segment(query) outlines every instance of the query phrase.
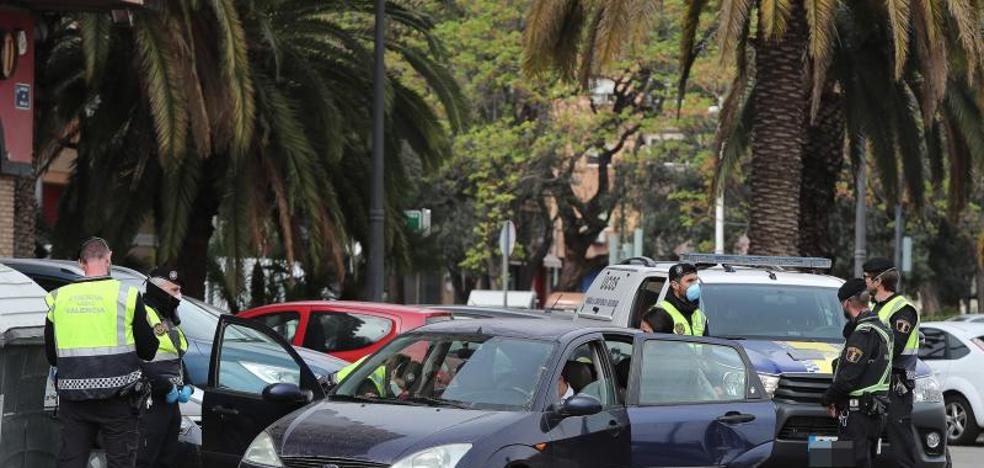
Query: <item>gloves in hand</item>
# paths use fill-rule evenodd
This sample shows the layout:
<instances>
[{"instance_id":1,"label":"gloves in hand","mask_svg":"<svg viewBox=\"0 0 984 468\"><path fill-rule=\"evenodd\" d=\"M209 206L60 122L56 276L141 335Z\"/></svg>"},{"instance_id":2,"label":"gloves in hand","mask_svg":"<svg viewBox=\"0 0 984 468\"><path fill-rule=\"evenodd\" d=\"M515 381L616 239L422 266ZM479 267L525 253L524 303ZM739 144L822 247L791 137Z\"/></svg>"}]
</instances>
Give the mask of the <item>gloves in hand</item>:
<instances>
[{"instance_id":1,"label":"gloves in hand","mask_svg":"<svg viewBox=\"0 0 984 468\"><path fill-rule=\"evenodd\" d=\"M181 386L181 390L178 393L177 400L182 403L188 402L190 398L194 391L194 387L190 386L191 385Z\"/></svg>"},{"instance_id":2,"label":"gloves in hand","mask_svg":"<svg viewBox=\"0 0 984 468\"><path fill-rule=\"evenodd\" d=\"M176 386L172 385L171 390L166 394L165 401L169 404L173 404L179 400L179 392Z\"/></svg>"}]
</instances>

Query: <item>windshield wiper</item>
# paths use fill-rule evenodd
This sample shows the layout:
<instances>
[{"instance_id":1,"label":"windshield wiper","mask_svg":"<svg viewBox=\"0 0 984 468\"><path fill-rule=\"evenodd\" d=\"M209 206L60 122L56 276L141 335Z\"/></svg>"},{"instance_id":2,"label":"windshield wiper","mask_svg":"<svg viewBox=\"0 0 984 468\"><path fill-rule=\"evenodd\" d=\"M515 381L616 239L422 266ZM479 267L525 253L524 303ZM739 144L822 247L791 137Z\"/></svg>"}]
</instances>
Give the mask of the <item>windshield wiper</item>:
<instances>
[{"instance_id":1,"label":"windshield wiper","mask_svg":"<svg viewBox=\"0 0 984 468\"><path fill-rule=\"evenodd\" d=\"M470 409L470 405L463 402L432 397L417 396L409 398L405 401L409 401L427 404L434 406L443 406L461 409Z\"/></svg>"},{"instance_id":2,"label":"windshield wiper","mask_svg":"<svg viewBox=\"0 0 984 468\"><path fill-rule=\"evenodd\" d=\"M730 340L746 340L747 338L743 336L731 335L718 335L713 337L723 339Z\"/></svg>"},{"instance_id":3,"label":"windshield wiper","mask_svg":"<svg viewBox=\"0 0 984 468\"><path fill-rule=\"evenodd\" d=\"M346 401L361 402L374 403L379 401L379 399L356 395L338 394L333 394L328 397L329 400Z\"/></svg>"}]
</instances>

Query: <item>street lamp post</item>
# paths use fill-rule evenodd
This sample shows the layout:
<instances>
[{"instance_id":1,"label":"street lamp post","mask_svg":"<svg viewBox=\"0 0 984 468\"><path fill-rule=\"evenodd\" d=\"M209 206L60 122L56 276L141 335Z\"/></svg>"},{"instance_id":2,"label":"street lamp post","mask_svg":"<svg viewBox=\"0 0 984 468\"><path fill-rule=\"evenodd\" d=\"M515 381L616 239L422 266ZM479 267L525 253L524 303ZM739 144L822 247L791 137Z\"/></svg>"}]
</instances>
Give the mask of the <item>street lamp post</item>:
<instances>
[{"instance_id":1,"label":"street lamp post","mask_svg":"<svg viewBox=\"0 0 984 468\"><path fill-rule=\"evenodd\" d=\"M383 300L384 258L384 111L385 73L384 59L385 43L385 0L375 0L375 58L373 82L373 102L372 115L373 119L371 187L369 219L370 223L369 242L368 283L369 300L378 302Z\"/></svg>"}]
</instances>

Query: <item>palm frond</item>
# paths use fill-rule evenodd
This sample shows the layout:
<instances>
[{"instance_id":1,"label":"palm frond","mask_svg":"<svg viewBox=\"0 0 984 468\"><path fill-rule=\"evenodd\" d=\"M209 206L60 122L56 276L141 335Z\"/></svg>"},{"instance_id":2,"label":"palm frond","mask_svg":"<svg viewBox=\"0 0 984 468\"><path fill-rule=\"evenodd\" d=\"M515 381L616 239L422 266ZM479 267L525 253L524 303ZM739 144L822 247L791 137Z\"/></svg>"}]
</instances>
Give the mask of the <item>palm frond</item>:
<instances>
[{"instance_id":1,"label":"palm frond","mask_svg":"<svg viewBox=\"0 0 984 468\"><path fill-rule=\"evenodd\" d=\"M697 31L700 25L700 16L708 0L686 0L686 12L682 19L681 28L679 59L679 68L680 72L677 89L677 113L678 117L689 79L690 72L699 52L696 46L696 41Z\"/></svg>"},{"instance_id":2,"label":"palm frond","mask_svg":"<svg viewBox=\"0 0 984 468\"><path fill-rule=\"evenodd\" d=\"M909 54L909 42L911 14L910 9L910 0L886 0L886 4L888 16L888 22L892 36L892 44L894 51L894 75L897 80L902 77Z\"/></svg>"},{"instance_id":3,"label":"palm frond","mask_svg":"<svg viewBox=\"0 0 984 468\"><path fill-rule=\"evenodd\" d=\"M736 52L736 46L741 43L742 37L748 31L749 17L753 3L753 0L722 0L719 21L721 26L718 31L718 36L723 61Z\"/></svg>"},{"instance_id":4,"label":"palm frond","mask_svg":"<svg viewBox=\"0 0 984 468\"><path fill-rule=\"evenodd\" d=\"M717 194L722 192L727 181L732 175L742 156L748 153L751 143L751 131L754 114L752 102L752 93L754 92L753 79L748 73L741 73L735 77L728 94L722 106L720 117L720 125L718 129L713 147L715 158L715 175L712 181L712 193Z\"/></svg>"},{"instance_id":5,"label":"palm frond","mask_svg":"<svg viewBox=\"0 0 984 468\"><path fill-rule=\"evenodd\" d=\"M142 71L140 75L150 105L157 141L159 155L166 166L181 159L184 153L188 127L187 102L175 65L175 53L172 32L164 20L146 15L139 15L136 20L134 31L135 41Z\"/></svg>"},{"instance_id":6,"label":"palm frond","mask_svg":"<svg viewBox=\"0 0 984 468\"><path fill-rule=\"evenodd\" d=\"M563 78L570 80L574 80L582 31L585 21L585 7L581 0L536 0L531 5L526 18L526 27L524 33L524 50L523 71L530 76L541 76L552 68L556 69Z\"/></svg>"},{"instance_id":7,"label":"palm frond","mask_svg":"<svg viewBox=\"0 0 984 468\"><path fill-rule=\"evenodd\" d=\"M157 254L159 258L159 263L166 263L172 261L178 257L185 239L194 204L203 181L202 174L202 159L195 157L184 158L172 171L165 171L159 192L160 204L160 210L157 232L160 240Z\"/></svg>"},{"instance_id":8,"label":"palm frond","mask_svg":"<svg viewBox=\"0 0 984 468\"><path fill-rule=\"evenodd\" d=\"M85 60L85 79L91 88L100 77L100 73L104 68L110 50L112 37L111 30L112 23L108 15L96 13L82 13L78 23L82 42L82 49Z\"/></svg>"},{"instance_id":9,"label":"palm frond","mask_svg":"<svg viewBox=\"0 0 984 468\"><path fill-rule=\"evenodd\" d=\"M624 45L636 43L640 34L649 23L651 10L644 7L653 0L605 0L594 44L587 45L598 50L594 53L595 63L593 68L600 69L618 58L622 52Z\"/></svg>"},{"instance_id":10,"label":"palm frond","mask_svg":"<svg viewBox=\"0 0 984 468\"><path fill-rule=\"evenodd\" d=\"M763 27L764 35L768 40L774 40L783 37L787 29L792 11L792 0L761 0L760 6L761 26ZM815 0L809 0L806 2L808 11L811 3L820 3ZM814 23L810 23L812 28ZM818 8L814 5L814 9Z\"/></svg>"},{"instance_id":11,"label":"palm frond","mask_svg":"<svg viewBox=\"0 0 984 468\"><path fill-rule=\"evenodd\" d=\"M805 0L805 7L807 22L810 31L808 48L811 59L812 77L811 104L810 113L811 121L815 118L819 109L822 94L826 84L826 75L832 59L836 45L836 37L835 20L838 4L837 0Z\"/></svg>"},{"instance_id":12,"label":"palm frond","mask_svg":"<svg viewBox=\"0 0 984 468\"><path fill-rule=\"evenodd\" d=\"M913 203L918 207L922 207L924 190L923 165L925 158L923 148L924 136L922 127L917 120L919 113L918 105L916 97L902 82L894 87L895 100L898 104L895 113L895 121L898 150L902 165L902 170L908 192Z\"/></svg>"},{"instance_id":13,"label":"palm frond","mask_svg":"<svg viewBox=\"0 0 984 468\"><path fill-rule=\"evenodd\" d=\"M913 11L913 27L916 37L916 53L919 60L919 71L923 79L920 96L923 122L926 127L930 126L938 104L943 100L948 72L946 39L943 33L944 21L942 5L930 0L917 0L918 4Z\"/></svg>"},{"instance_id":14,"label":"palm frond","mask_svg":"<svg viewBox=\"0 0 984 468\"><path fill-rule=\"evenodd\" d=\"M234 155L240 156L246 153L252 140L255 123L255 113L254 92L248 59L246 35L236 9L234 0L209 0L216 17L216 26L218 30L222 73L226 81L232 112L232 130L231 147Z\"/></svg>"},{"instance_id":15,"label":"palm frond","mask_svg":"<svg viewBox=\"0 0 984 468\"><path fill-rule=\"evenodd\" d=\"M980 5L974 0L947 0L947 5L951 16L956 26L957 35L967 61L967 81L974 84L984 53L984 37L981 33L981 14Z\"/></svg>"}]
</instances>

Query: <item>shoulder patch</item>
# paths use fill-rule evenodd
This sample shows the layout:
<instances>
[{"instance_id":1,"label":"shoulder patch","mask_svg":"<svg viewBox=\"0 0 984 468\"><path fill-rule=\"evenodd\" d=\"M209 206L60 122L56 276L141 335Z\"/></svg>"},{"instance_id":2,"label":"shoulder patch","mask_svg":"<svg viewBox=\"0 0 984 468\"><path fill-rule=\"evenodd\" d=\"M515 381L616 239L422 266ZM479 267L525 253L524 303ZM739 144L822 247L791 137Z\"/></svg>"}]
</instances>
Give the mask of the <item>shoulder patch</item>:
<instances>
[{"instance_id":1,"label":"shoulder patch","mask_svg":"<svg viewBox=\"0 0 984 468\"><path fill-rule=\"evenodd\" d=\"M154 326L154 331L155 335L160 336L164 335L167 331L166 328L163 323L159 323Z\"/></svg>"},{"instance_id":2,"label":"shoulder patch","mask_svg":"<svg viewBox=\"0 0 984 468\"><path fill-rule=\"evenodd\" d=\"M895 327L898 332L903 333L908 333L912 330L912 326L910 322L906 320L901 320L901 319L895 322Z\"/></svg>"},{"instance_id":3,"label":"shoulder patch","mask_svg":"<svg viewBox=\"0 0 984 468\"><path fill-rule=\"evenodd\" d=\"M686 334L685 333L685 327L683 324L679 323L675 325L674 329L674 333L680 335Z\"/></svg>"},{"instance_id":4,"label":"shoulder patch","mask_svg":"<svg viewBox=\"0 0 984 468\"><path fill-rule=\"evenodd\" d=\"M846 351L846 359L852 363L856 363L860 361L864 354L862 350L856 347L849 347Z\"/></svg>"}]
</instances>

